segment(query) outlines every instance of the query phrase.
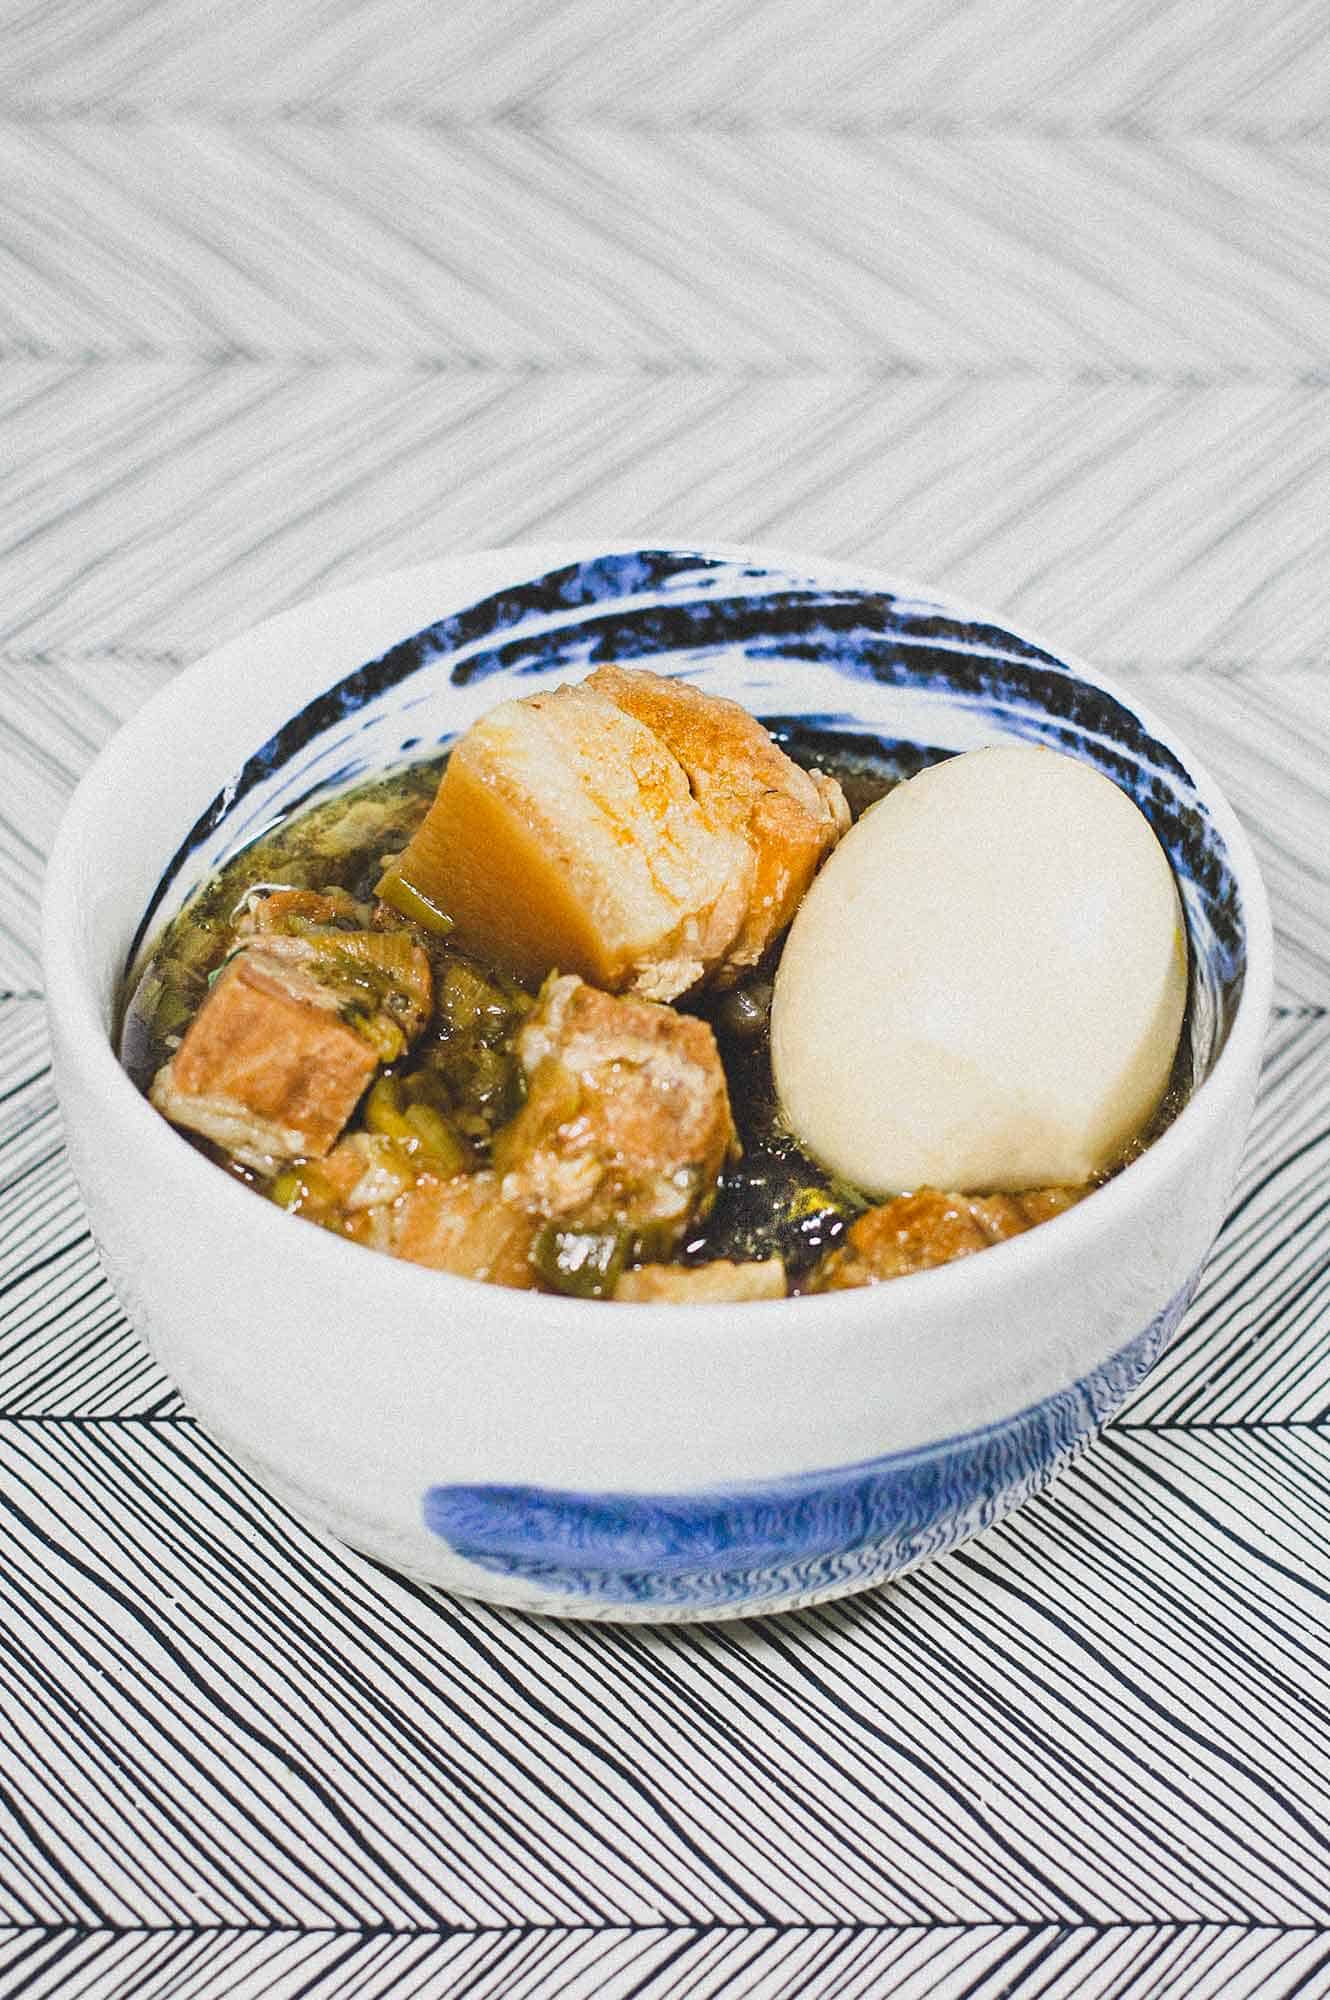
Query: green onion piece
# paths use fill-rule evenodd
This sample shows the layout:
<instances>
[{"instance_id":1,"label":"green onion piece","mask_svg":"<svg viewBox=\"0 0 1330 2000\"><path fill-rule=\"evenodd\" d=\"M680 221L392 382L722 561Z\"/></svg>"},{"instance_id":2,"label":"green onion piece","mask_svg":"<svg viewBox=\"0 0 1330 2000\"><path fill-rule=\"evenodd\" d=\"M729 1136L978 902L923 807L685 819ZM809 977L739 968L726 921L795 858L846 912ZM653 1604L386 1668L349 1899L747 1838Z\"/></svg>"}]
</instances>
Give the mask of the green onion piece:
<instances>
[{"instance_id":1,"label":"green onion piece","mask_svg":"<svg viewBox=\"0 0 1330 2000\"><path fill-rule=\"evenodd\" d=\"M461 1031L475 1027L484 1014L502 1020L512 1012L505 998L493 983L463 959L453 956L444 970L436 1003L440 1013L454 1030Z\"/></svg>"},{"instance_id":2,"label":"green onion piece","mask_svg":"<svg viewBox=\"0 0 1330 2000\"><path fill-rule=\"evenodd\" d=\"M167 990L151 1018L151 1031L159 1037L186 1029L196 1010L197 1002L177 989Z\"/></svg>"},{"instance_id":3,"label":"green onion piece","mask_svg":"<svg viewBox=\"0 0 1330 2000\"><path fill-rule=\"evenodd\" d=\"M443 1174L452 1175L467 1171L471 1163L470 1151L447 1119L436 1108L421 1102L407 1104L403 1120L416 1136L423 1150Z\"/></svg>"},{"instance_id":4,"label":"green onion piece","mask_svg":"<svg viewBox=\"0 0 1330 2000\"><path fill-rule=\"evenodd\" d=\"M421 890L399 874L395 866L387 870L377 885L376 895L401 915L436 935L446 937L455 929L454 920Z\"/></svg>"},{"instance_id":5,"label":"green onion piece","mask_svg":"<svg viewBox=\"0 0 1330 2000\"><path fill-rule=\"evenodd\" d=\"M580 1230L547 1222L537 1234L529 1254L534 1269L551 1288L565 1295L582 1298L610 1298L624 1266L631 1240L629 1232Z\"/></svg>"},{"instance_id":6,"label":"green onion piece","mask_svg":"<svg viewBox=\"0 0 1330 2000\"><path fill-rule=\"evenodd\" d=\"M278 1174L271 1182L266 1191L269 1199L282 1208L289 1210L298 1210L306 1196L307 1190L300 1174L295 1169L288 1169Z\"/></svg>"},{"instance_id":7,"label":"green onion piece","mask_svg":"<svg viewBox=\"0 0 1330 2000\"><path fill-rule=\"evenodd\" d=\"M404 1114L399 1086L395 1078L385 1075L379 1077L372 1086L365 1101L364 1122L370 1132L402 1141L410 1141L417 1136Z\"/></svg>"},{"instance_id":8,"label":"green onion piece","mask_svg":"<svg viewBox=\"0 0 1330 2000\"><path fill-rule=\"evenodd\" d=\"M270 1181L264 1191L269 1199L289 1212L299 1213L312 1205L317 1209L334 1206L337 1198L327 1179L315 1164L308 1162L282 1170Z\"/></svg>"},{"instance_id":9,"label":"green onion piece","mask_svg":"<svg viewBox=\"0 0 1330 2000\"><path fill-rule=\"evenodd\" d=\"M435 1067L420 1065L399 1078L408 1103L428 1105L446 1117L452 1111L452 1101L444 1078Z\"/></svg>"}]
</instances>

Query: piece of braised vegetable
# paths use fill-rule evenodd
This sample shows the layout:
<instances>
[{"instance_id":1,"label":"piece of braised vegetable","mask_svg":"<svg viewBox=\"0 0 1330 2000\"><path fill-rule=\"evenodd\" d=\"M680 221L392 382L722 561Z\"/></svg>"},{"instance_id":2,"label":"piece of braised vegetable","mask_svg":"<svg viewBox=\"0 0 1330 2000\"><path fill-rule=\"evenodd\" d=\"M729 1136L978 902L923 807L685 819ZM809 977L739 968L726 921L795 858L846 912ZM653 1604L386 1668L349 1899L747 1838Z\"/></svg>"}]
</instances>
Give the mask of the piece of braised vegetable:
<instances>
[{"instance_id":1,"label":"piece of braised vegetable","mask_svg":"<svg viewBox=\"0 0 1330 2000\"><path fill-rule=\"evenodd\" d=\"M721 1170L736 1143L725 1080L711 1029L704 1022L654 1003L607 995L572 975L551 977L517 1038L517 1050L527 1081L527 1100L516 1117L496 1138L492 1155L505 1200L568 1228L629 1232L645 1246L641 1254L665 1256L714 1199Z\"/></svg>"},{"instance_id":2,"label":"piece of braised vegetable","mask_svg":"<svg viewBox=\"0 0 1330 2000\"><path fill-rule=\"evenodd\" d=\"M469 1151L468 1164L482 1164L493 1134L511 1119L523 1101L524 1081L514 1048L514 1037L532 1005L532 997L511 980L487 973L448 944L431 944L435 968L435 1004L432 1019L408 1063L398 1071L404 1115L421 1129L431 1121L413 1114L411 1107L440 1114Z\"/></svg>"},{"instance_id":3,"label":"piece of braised vegetable","mask_svg":"<svg viewBox=\"0 0 1330 2000\"><path fill-rule=\"evenodd\" d=\"M445 1175L466 1171L477 1164L473 1152L444 1111L408 1092L414 1078L406 1081L386 1074L379 1077L369 1091L364 1108L364 1122L369 1132L394 1139L413 1158L418 1156Z\"/></svg>"},{"instance_id":4,"label":"piece of braised vegetable","mask_svg":"<svg viewBox=\"0 0 1330 2000\"><path fill-rule=\"evenodd\" d=\"M336 997L343 1019L359 1029L385 1064L397 1061L421 1031L430 1015L432 980L428 955L406 932L384 933L332 929L306 933L299 941L310 954L304 962L312 976Z\"/></svg>"},{"instance_id":5,"label":"piece of braised vegetable","mask_svg":"<svg viewBox=\"0 0 1330 2000\"><path fill-rule=\"evenodd\" d=\"M606 1227L599 1230L544 1222L536 1233L530 1252L530 1262L546 1288L578 1298L607 1298L613 1296L627 1260L636 1245L635 1231Z\"/></svg>"}]
</instances>

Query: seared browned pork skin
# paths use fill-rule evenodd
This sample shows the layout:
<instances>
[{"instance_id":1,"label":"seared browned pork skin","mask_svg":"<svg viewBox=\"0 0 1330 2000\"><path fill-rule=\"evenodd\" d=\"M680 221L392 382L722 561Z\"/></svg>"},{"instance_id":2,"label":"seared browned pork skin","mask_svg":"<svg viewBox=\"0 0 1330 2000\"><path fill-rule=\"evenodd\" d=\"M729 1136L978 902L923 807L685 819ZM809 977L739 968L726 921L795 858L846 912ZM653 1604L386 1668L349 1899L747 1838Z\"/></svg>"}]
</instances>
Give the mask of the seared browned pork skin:
<instances>
[{"instance_id":1,"label":"seared browned pork skin","mask_svg":"<svg viewBox=\"0 0 1330 2000\"><path fill-rule=\"evenodd\" d=\"M744 847L742 915L718 962L710 968L709 983L726 987L758 962L770 943L787 927L818 866L850 824L849 809L838 782L820 771L805 772L784 753L761 724L737 703L706 693L683 680L608 664L595 671L584 685L648 727L681 765L698 808L711 826L739 836Z\"/></svg>"}]
</instances>

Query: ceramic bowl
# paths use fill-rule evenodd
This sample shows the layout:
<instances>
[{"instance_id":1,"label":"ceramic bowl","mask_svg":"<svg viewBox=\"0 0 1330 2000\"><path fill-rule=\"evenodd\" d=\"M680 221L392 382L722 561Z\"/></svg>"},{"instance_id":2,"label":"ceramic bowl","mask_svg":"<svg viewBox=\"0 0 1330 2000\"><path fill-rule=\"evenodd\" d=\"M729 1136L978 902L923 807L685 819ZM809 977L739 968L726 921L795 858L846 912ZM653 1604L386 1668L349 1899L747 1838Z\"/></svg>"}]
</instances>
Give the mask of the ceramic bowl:
<instances>
[{"instance_id":1,"label":"ceramic bowl","mask_svg":"<svg viewBox=\"0 0 1330 2000\"><path fill-rule=\"evenodd\" d=\"M995 1522L1046 1482L1113 1412L1171 1339L1225 1211L1252 1102L1271 982L1267 907L1250 849L1228 806L1189 752L1118 691L984 615L837 565L732 550L595 547L497 551L399 574L279 616L184 673L125 727L80 785L51 856L44 910L45 960L58 1085L72 1158L105 1265L129 1315L205 1427L306 1521L419 1580L539 1613L618 1620L703 1619L795 1607L878 1583ZM1168 851L1182 891L1193 961L1186 1043L1195 1083L1185 1110L1142 1157L1071 1212L975 1258L863 1291L735 1307L615 1306L492 1288L392 1261L291 1218L222 1174L149 1108L117 1064L112 1042L126 967L197 882L281 813L315 792L444 743L495 702L576 678L604 659L631 660L736 698L754 711L915 746L924 757L1011 739L1052 745L1090 761L1134 796Z\"/></svg>"}]
</instances>

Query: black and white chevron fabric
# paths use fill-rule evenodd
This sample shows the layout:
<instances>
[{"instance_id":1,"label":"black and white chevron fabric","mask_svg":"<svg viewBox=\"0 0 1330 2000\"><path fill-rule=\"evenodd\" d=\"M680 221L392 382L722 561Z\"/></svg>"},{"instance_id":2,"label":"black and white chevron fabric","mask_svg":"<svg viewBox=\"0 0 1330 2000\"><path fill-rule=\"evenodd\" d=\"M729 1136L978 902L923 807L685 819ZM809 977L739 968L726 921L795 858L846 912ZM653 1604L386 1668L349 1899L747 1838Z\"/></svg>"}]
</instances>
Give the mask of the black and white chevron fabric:
<instances>
[{"instance_id":1,"label":"black and white chevron fabric","mask_svg":"<svg viewBox=\"0 0 1330 2000\"><path fill-rule=\"evenodd\" d=\"M1330 13L1315 0L510 0L7 0L0 68L0 1997L11 2000L795 2000L1237 2000L1330 1994ZM1010 1522L893 1588L790 1618L698 1629L558 1627L443 1598L312 1538L211 1445L143 1354L104 1282L66 1165L47 1070L34 916L45 851L72 783L121 718L209 645L323 588L463 547L582 534L743 541L856 558L986 604L1127 682L1195 745L1246 817L1275 900L1279 980L1262 1096L1233 1209L1178 1342L1101 1444Z\"/></svg>"}]
</instances>

